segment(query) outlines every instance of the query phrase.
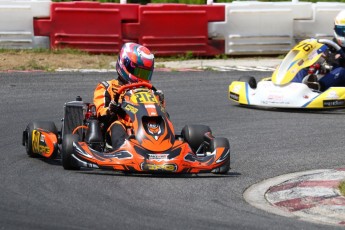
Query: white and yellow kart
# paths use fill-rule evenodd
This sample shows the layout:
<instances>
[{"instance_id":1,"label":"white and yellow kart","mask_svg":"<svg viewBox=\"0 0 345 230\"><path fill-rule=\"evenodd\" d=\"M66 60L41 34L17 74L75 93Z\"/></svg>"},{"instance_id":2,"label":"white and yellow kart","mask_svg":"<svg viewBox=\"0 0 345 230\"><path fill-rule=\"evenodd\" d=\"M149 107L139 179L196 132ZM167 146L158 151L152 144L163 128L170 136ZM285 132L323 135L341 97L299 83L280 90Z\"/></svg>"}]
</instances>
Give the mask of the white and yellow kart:
<instances>
[{"instance_id":1,"label":"white and yellow kart","mask_svg":"<svg viewBox=\"0 0 345 230\"><path fill-rule=\"evenodd\" d=\"M311 109L326 109L345 108L345 87L331 87L323 92L309 88L305 83L291 82L299 71L312 65L320 60L324 56L323 54L330 49L334 49L342 55L344 55L340 47L335 42L324 39L307 39L296 45L285 57L273 73L272 77L265 78L257 82L255 78L251 76L243 76L237 81L232 82L229 86L229 99L241 105L268 108L288 108Z\"/></svg>"}]
</instances>

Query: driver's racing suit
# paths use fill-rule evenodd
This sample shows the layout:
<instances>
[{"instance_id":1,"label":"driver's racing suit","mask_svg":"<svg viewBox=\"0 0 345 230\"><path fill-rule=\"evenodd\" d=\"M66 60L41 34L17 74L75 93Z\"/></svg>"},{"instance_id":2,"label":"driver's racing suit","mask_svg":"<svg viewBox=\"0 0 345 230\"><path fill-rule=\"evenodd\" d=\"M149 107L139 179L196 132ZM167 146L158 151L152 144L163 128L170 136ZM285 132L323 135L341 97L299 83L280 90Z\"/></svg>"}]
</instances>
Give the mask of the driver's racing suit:
<instances>
[{"instance_id":1,"label":"driver's racing suit","mask_svg":"<svg viewBox=\"0 0 345 230\"><path fill-rule=\"evenodd\" d=\"M325 57L325 60L328 65L332 68L328 71L323 70L325 75L318 80L319 88L320 91L324 91L331 87L335 86L336 87L344 87L345 85L345 59L340 54L335 51L329 51ZM302 70L298 72L292 81L293 82L303 82L303 81L306 76L309 77L310 73L307 69L302 69ZM342 48L342 51L345 52L345 48Z\"/></svg>"},{"instance_id":2,"label":"driver's racing suit","mask_svg":"<svg viewBox=\"0 0 345 230\"><path fill-rule=\"evenodd\" d=\"M111 103L115 98L117 94L118 89L125 84L119 78L111 80L100 82L96 87L94 91L94 95L93 102L96 108L97 118L103 126L103 132L105 132L106 141L109 145L111 143L113 150L121 146L128 135L126 129L131 127L131 123L123 110L117 105L111 105ZM155 94L158 99L164 108L165 106L164 94L160 90L156 90Z\"/></svg>"}]
</instances>

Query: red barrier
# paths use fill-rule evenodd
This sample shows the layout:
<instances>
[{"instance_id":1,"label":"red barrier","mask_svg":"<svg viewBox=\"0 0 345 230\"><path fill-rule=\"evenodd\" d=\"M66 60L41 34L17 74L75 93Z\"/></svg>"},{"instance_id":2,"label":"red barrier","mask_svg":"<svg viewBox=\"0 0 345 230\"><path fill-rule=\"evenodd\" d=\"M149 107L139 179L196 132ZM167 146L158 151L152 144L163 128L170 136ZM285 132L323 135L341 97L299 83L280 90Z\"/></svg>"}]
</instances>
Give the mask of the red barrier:
<instances>
[{"instance_id":1,"label":"red barrier","mask_svg":"<svg viewBox=\"0 0 345 230\"><path fill-rule=\"evenodd\" d=\"M34 18L34 32L35 36L49 36L51 48L57 48L70 47L83 50L94 53L118 53L124 41L122 34L122 21L133 22L138 22L138 14L139 4L117 4L109 3L87 2L67 2L63 3L51 3L50 18Z\"/></svg>"},{"instance_id":2,"label":"red barrier","mask_svg":"<svg viewBox=\"0 0 345 230\"><path fill-rule=\"evenodd\" d=\"M208 39L208 22L219 21L225 21L225 6L196 5L176 4L151 4L139 6L139 19L138 23L127 23L123 24L123 29L124 37L131 39L138 39L139 43L149 48L152 52L161 56L184 54L190 52L196 55L207 56L211 56L225 53L224 44L224 40L213 41Z\"/></svg>"}]
</instances>

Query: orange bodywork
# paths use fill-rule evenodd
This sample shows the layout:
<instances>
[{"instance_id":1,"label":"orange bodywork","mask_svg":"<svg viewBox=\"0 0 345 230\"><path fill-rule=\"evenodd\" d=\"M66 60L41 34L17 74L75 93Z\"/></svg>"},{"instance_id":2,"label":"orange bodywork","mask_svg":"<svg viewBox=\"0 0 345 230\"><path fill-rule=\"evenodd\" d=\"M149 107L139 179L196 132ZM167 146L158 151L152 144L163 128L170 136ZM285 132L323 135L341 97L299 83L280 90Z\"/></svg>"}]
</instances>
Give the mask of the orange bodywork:
<instances>
[{"instance_id":1,"label":"orange bodywork","mask_svg":"<svg viewBox=\"0 0 345 230\"><path fill-rule=\"evenodd\" d=\"M96 165L100 168L105 168L120 171L157 173L161 172L170 173L191 173L210 172L214 169L223 165L230 158L226 158L229 153L229 149L222 148L218 148L207 156L201 158L196 156L190 148L188 144L177 139L170 150L165 152L151 152L141 147L136 141L128 140L120 148L113 152L105 153L98 152L92 149L84 142L79 142L75 144L75 153L79 159L86 162L92 166Z\"/></svg>"},{"instance_id":2,"label":"orange bodywork","mask_svg":"<svg viewBox=\"0 0 345 230\"><path fill-rule=\"evenodd\" d=\"M174 127L167 114L165 108L155 96L151 84L144 82L121 86L115 94L122 96L114 100L121 104L121 108L126 112L126 116L118 119L121 123L126 124L127 132L132 135L132 138L127 138L120 148L110 152L106 151L98 151L85 142L74 143L74 156L79 162L83 166L94 168L105 168L122 171L133 172L142 172L157 173L161 172L170 173L192 173L209 172L229 162L230 158L230 152L229 148L216 148L213 152L206 153L203 157L198 157L191 149L187 143L175 135Z\"/></svg>"},{"instance_id":3,"label":"orange bodywork","mask_svg":"<svg viewBox=\"0 0 345 230\"><path fill-rule=\"evenodd\" d=\"M37 130L33 130L32 133L32 152L43 156L47 158L50 158L57 149L57 144L58 142L56 134L38 128Z\"/></svg>"}]
</instances>

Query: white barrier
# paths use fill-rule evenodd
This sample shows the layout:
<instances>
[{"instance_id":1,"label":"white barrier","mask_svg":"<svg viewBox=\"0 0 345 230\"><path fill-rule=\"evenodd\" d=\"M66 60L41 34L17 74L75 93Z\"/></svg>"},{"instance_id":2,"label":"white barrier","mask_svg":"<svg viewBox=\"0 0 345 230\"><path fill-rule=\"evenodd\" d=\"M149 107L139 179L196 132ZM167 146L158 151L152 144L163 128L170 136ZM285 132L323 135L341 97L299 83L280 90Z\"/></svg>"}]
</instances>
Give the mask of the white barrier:
<instances>
[{"instance_id":1,"label":"white barrier","mask_svg":"<svg viewBox=\"0 0 345 230\"><path fill-rule=\"evenodd\" d=\"M226 18L224 22L212 22L208 24L209 38L216 39L225 39L225 54L237 55L262 54L281 54L285 53L289 50L300 40L311 37L320 38L331 38L333 35L333 19L339 11L345 9L345 3L330 2L324 3L288 2L258 2L254 1L240 2L236 2L230 3L214 3L214 5L225 5L225 14ZM51 0L0 0L0 48L19 48L23 49L28 48L39 48L37 47L49 48L49 37L44 37L34 36L33 29L33 21L34 17L49 17Z\"/></svg>"},{"instance_id":2,"label":"white barrier","mask_svg":"<svg viewBox=\"0 0 345 230\"><path fill-rule=\"evenodd\" d=\"M225 39L225 53L234 55L255 54L281 54L285 53L289 50L299 41L310 37L331 39L333 36L333 19L339 11L345 9L345 3L317 3L295 2L232 2L234 3L225 4L226 12L226 22L215 22L209 23L209 37L215 39ZM215 3L218 5L224 5L221 3Z\"/></svg>"},{"instance_id":3,"label":"white barrier","mask_svg":"<svg viewBox=\"0 0 345 230\"><path fill-rule=\"evenodd\" d=\"M49 37L44 37L34 36L33 27L33 21L34 17L49 17L50 7L51 0L44 0L18 1L12 0L14 1L0 1L0 48L16 49L20 48L21 49L36 48L40 47L49 48Z\"/></svg>"},{"instance_id":4,"label":"white barrier","mask_svg":"<svg viewBox=\"0 0 345 230\"><path fill-rule=\"evenodd\" d=\"M275 54L286 53L295 44L294 35L294 18L312 18L312 3L272 2L234 2L229 4L225 4L226 10L226 21L223 23L214 22L213 24L209 24L209 37L223 37L225 40L225 54L249 54Z\"/></svg>"},{"instance_id":5,"label":"white barrier","mask_svg":"<svg viewBox=\"0 0 345 230\"><path fill-rule=\"evenodd\" d=\"M345 3L335 3L319 2L312 5L313 14L311 18L307 20L294 20L294 32L296 40L300 40L311 37L318 38L324 38L331 39L333 38L334 18L341 10L345 10Z\"/></svg>"}]
</instances>

